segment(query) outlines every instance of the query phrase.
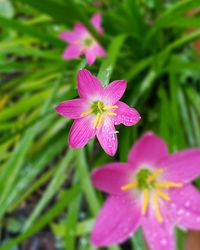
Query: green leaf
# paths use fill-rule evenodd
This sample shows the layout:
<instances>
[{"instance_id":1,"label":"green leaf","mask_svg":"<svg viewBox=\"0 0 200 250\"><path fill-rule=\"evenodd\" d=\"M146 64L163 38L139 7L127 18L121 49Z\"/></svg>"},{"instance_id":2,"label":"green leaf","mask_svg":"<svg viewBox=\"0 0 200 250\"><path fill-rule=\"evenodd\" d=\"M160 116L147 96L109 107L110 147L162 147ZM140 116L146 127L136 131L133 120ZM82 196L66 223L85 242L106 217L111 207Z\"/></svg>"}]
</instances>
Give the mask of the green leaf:
<instances>
[{"instance_id":1,"label":"green leaf","mask_svg":"<svg viewBox=\"0 0 200 250\"><path fill-rule=\"evenodd\" d=\"M12 247L22 242L26 239L30 237L38 232L43 228L61 213L63 210L65 208L70 204L71 200L75 198L77 195L79 191L79 187L78 186L74 186L71 190L67 191L57 203L47 212L30 228L24 232L14 239L10 241L1 247L0 246L0 250L10 250L11 248Z\"/></svg>"},{"instance_id":2,"label":"green leaf","mask_svg":"<svg viewBox=\"0 0 200 250\"><path fill-rule=\"evenodd\" d=\"M98 75L98 77L103 84L104 87L108 85L111 75L112 72L114 68L117 58L118 57L122 46L125 40L126 36L127 35L119 35L114 38L108 49L107 56L107 57L103 62L101 65Z\"/></svg>"},{"instance_id":3,"label":"green leaf","mask_svg":"<svg viewBox=\"0 0 200 250\"><path fill-rule=\"evenodd\" d=\"M69 151L63 159L60 164L60 165L51 181L47 188L47 189L44 193L43 197L42 197L29 218L26 222L25 227L24 225L24 230L26 230L33 224L44 208L47 204L52 198L61 186L66 178L65 174L66 170L69 166L70 162L72 161L74 157L74 153L73 151Z\"/></svg>"},{"instance_id":4,"label":"green leaf","mask_svg":"<svg viewBox=\"0 0 200 250\"><path fill-rule=\"evenodd\" d=\"M27 35L33 37L42 42L44 42L48 44L52 44L58 47L64 47L64 42L63 42L57 38L52 36L45 32L41 32L37 30L37 29L27 25L27 24L21 22L13 19L8 19L1 17L0 18L0 26L1 24L2 28L13 29L17 31L23 35Z\"/></svg>"}]
</instances>

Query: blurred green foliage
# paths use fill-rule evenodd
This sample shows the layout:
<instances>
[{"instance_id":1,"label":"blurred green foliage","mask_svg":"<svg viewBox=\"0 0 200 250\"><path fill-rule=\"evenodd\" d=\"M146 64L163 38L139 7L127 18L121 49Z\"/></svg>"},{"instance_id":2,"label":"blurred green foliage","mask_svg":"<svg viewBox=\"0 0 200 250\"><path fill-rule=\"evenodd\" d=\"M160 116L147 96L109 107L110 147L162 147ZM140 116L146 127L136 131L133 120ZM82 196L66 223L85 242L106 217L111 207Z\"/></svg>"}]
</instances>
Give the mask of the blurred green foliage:
<instances>
[{"instance_id":1,"label":"blurred green foliage","mask_svg":"<svg viewBox=\"0 0 200 250\"><path fill-rule=\"evenodd\" d=\"M140 134L147 130L153 130L165 139L171 152L192 146L200 146L200 61L193 42L200 37L200 15L189 17L184 14L199 6L199 2L192 0L173 0L169 1L157 0L58 0L0 0L0 172L0 250L16 249L34 235L44 229L51 232L58 249L75 250L94 249L88 241L90 231L103 199L102 195L91 186L90 171L95 167L113 160L126 161L128 151ZM113 158L108 157L94 140L84 150L69 150L66 142L71 121L58 116L53 109L59 102L77 97L76 76L79 68L86 65L85 58L66 62L62 58L62 52L66 44L58 39L59 32L72 28L76 21L81 21L106 48L108 55L105 59L99 60L93 66L88 68L106 84L111 80L124 79L128 81L128 89L123 99L130 105L135 106L142 116L141 122L135 127L119 127L119 145L118 154ZM94 30L89 21L92 14L100 11L103 17L104 36L100 37ZM139 230L131 241L128 249L140 250L144 249ZM185 235L179 232L177 236L177 245L181 250ZM188 28L196 28L192 34L188 32ZM121 248L117 246L108 249L116 250ZM200 183L197 179L198 187Z\"/></svg>"}]
</instances>

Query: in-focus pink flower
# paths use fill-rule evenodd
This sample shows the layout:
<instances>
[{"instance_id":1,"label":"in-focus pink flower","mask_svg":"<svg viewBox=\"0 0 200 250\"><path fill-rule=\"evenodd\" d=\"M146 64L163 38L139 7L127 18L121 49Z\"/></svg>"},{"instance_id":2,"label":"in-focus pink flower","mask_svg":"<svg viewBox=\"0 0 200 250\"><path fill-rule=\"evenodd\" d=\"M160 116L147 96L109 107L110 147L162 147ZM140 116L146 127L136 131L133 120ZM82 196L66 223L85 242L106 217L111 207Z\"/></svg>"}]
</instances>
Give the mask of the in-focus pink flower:
<instances>
[{"instance_id":1,"label":"in-focus pink flower","mask_svg":"<svg viewBox=\"0 0 200 250\"><path fill-rule=\"evenodd\" d=\"M166 144L158 137L149 131L135 144L129 153L128 159L128 163L111 163L93 171L92 176L93 182L96 187L105 192L110 193L98 217L91 236L91 243L97 246L106 246L123 242L132 235L137 228L141 227L151 250L176 250L175 233L175 225L185 229L200 229L200 194L190 182L199 176L200 170L200 149L189 149L169 155Z\"/></svg>"},{"instance_id":2,"label":"in-focus pink flower","mask_svg":"<svg viewBox=\"0 0 200 250\"><path fill-rule=\"evenodd\" d=\"M140 116L137 111L119 100L124 94L126 87L126 80L117 80L110 83L107 87L103 88L99 80L86 69L81 69L78 74L78 91L80 98L62 102L56 107L56 111L61 115L67 118L75 119L69 134L69 145L73 148L80 148L85 146L89 140L96 135L102 147L106 153L112 156L116 153L117 147L117 132L114 125L123 124L127 126L131 126L135 124L140 120Z\"/></svg>"},{"instance_id":3,"label":"in-focus pink flower","mask_svg":"<svg viewBox=\"0 0 200 250\"><path fill-rule=\"evenodd\" d=\"M73 31L62 32L60 35L60 38L65 41L69 43L69 45L65 50L63 56L64 59L69 59L78 58L80 55L85 54L88 64L91 65L95 62L97 56L101 57L105 57L106 53L104 49L96 40L92 35L82 23L78 22L75 26ZM97 31L98 33L102 34L103 30L101 26L101 15L97 13L91 18L91 22L94 27Z\"/></svg>"}]
</instances>

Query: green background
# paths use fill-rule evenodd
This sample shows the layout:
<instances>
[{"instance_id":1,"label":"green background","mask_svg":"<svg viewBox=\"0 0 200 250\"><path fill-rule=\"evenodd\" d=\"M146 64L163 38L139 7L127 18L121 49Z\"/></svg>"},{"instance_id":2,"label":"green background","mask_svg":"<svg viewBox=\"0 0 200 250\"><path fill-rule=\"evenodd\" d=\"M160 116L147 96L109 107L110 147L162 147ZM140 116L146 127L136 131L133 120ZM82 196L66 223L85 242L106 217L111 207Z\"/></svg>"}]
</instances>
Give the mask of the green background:
<instances>
[{"instance_id":1,"label":"green background","mask_svg":"<svg viewBox=\"0 0 200 250\"><path fill-rule=\"evenodd\" d=\"M150 0L103 0L99 1L63 0L0 0L0 221L0 250L28 249L36 241L43 246L42 239L48 239L58 250L89 250L96 249L89 244L89 236L97 213L105 197L91 186L90 172L93 168L112 161L126 161L129 149L143 132L151 130L165 139L171 152L190 147L200 147L200 70L199 57L193 42L200 37L200 15L189 17L185 13L200 6L199 1L189 0L176 1ZM122 100L137 109L143 118L135 127L117 126L119 142L118 152L114 158L107 156L100 147L96 140L92 140L84 149L76 150L69 149L67 145L68 134L72 121L59 116L53 109L61 101L77 97L76 82L77 71L82 67L86 67L101 79L104 85L113 80L126 79L129 86ZM105 48L108 54L105 59L98 59L93 66L88 67L84 58L68 61L62 60L62 54L66 44L58 38L60 32L72 28L76 21L81 21ZM103 18L104 36L99 36L90 24L90 16L99 11ZM144 244L139 230L122 249L144 250ZM177 230L177 244L179 250L183 247L185 234ZM121 246L115 246L108 249L119 250ZM188 32L189 28L194 28L194 32ZM200 184L197 179L196 186Z\"/></svg>"}]
</instances>

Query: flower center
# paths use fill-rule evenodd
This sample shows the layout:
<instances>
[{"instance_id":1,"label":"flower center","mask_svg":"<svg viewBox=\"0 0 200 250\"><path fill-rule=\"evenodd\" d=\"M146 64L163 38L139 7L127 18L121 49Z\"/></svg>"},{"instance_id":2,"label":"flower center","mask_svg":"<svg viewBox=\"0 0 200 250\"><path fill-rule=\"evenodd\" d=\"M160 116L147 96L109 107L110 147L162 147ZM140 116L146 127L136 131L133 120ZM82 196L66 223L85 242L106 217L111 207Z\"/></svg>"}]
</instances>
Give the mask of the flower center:
<instances>
[{"instance_id":1,"label":"flower center","mask_svg":"<svg viewBox=\"0 0 200 250\"><path fill-rule=\"evenodd\" d=\"M140 192L142 192L143 197L142 208L142 214L145 215L147 211L149 204L149 203L152 199L153 205L154 203L154 208L156 215L158 221L162 223L163 219L160 209L159 200L160 198L164 200L169 202L170 198L168 194L164 192L163 193L163 189L174 188L178 188L182 187L182 184L173 182L160 182L156 179L163 173L163 169L157 169L156 171L152 172L148 169L143 168L137 173L136 177L136 181L122 186L121 190L125 191L130 189L133 188L138 188Z\"/></svg>"},{"instance_id":2,"label":"flower center","mask_svg":"<svg viewBox=\"0 0 200 250\"><path fill-rule=\"evenodd\" d=\"M92 45L93 41L92 37L89 37L85 38L83 42L86 47L90 47Z\"/></svg>"},{"instance_id":3,"label":"flower center","mask_svg":"<svg viewBox=\"0 0 200 250\"><path fill-rule=\"evenodd\" d=\"M118 115L114 112L111 112L108 110L112 109L116 109L119 107L115 105L113 106L105 106L103 102L99 101L94 101L92 104L90 109L80 114L82 115L79 116L84 117L90 114L93 114L95 118L94 117L93 126L94 128L98 128L98 130L101 126L105 117L105 115L110 116L114 116Z\"/></svg>"}]
</instances>

